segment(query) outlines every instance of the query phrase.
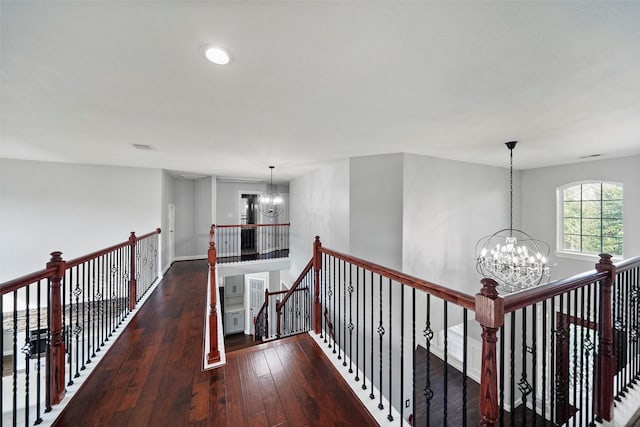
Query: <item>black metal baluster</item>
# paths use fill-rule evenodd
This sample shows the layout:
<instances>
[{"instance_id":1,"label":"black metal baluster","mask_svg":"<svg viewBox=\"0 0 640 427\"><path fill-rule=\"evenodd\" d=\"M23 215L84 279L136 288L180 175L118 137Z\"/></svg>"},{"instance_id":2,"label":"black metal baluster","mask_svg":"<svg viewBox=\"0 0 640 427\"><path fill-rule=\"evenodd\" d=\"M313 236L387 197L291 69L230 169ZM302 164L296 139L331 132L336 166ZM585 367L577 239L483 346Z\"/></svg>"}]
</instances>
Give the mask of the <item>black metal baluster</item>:
<instances>
[{"instance_id":1,"label":"black metal baluster","mask_svg":"<svg viewBox=\"0 0 640 427\"><path fill-rule=\"evenodd\" d=\"M12 354L13 358L12 383L12 425L15 427L17 424L17 400L18 378L18 370L17 366L18 356L18 345L17 341L18 327L18 318L17 314L18 300L18 292L16 289L13 293L13 329Z\"/></svg>"},{"instance_id":2,"label":"black metal baluster","mask_svg":"<svg viewBox=\"0 0 640 427\"><path fill-rule=\"evenodd\" d=\"M51 334L51 280L50 277L47 281L47 289L46 293L47 297L47 338L45 372L45 379L46 383L45 390L45 413L51 412L52 409L51 404L51 398L50 394L51 386L51 370L50 368L51 354L50 350Z\"/></svg>"},{"instance_id":3,"label":"black metal baluster","mask_svg":"<svg viewBox=\"0 0 640 427\"><path fill-rule=\"evenodd\" d=\"M336 325L336 300L339 296L339 294L336 290L336 259L334 256L333 261L333 267L332 271L333 275L333 282L331 290L333 298L332 299L333 303L332 316L333 317L332 330L333 334L332 339L333 342L332 353L335 354L337 353L336 348L336 330L339 329Z\"/></svg>"},{"instance_id":4,"label":"black metal baluster","mask_svg":"<svg viewBox=\"0 0 640 427\"><path fill-rule=\"evenodd\" d=\"M400 403L398 407L399 408L400 418L401 422L403 420L404 402L404 324L405 320L404 307L404 293L405 285L400 283L401 291L401 308L400 312L401 320L401 328L400 351ZM390 413L392 405L390 400ZM391 382L390 384L390 390L392 387ZM390 341L390 349L391 347L391 339Z\"/></svg>"},{"instance_id":5,"label":"black metal baluster","mask_svg":"<svg viewBox=\"0 0 640 427\"><path fill-rule=\"evenodd\" d=\"M362 334L363 344L362 342L363 358L363 363L362 372L363 376L362 381L363 379L362 389L365 390L367 389L366 382L367 377L366 374L366 362L367 358L366 349L366 329L367 325L366 294L367 287L366 272L363 267L362 275L363 277L363 305L363 313L362 320L363 318ZM373 317L372 312L370 317Z\"/></svg>"},{"instance_id":6,"label":"black metal baluster","mask_svg":"<svg viewBox=\"0 0 640 427\"><path fill-rule=\"evenodd\" d=\"M504 404L505 376L505 330L504 325L500 327L500 336L499 340L500 350L500 370L499 374L500 376L499 380L500 384L499 389L499 414L500 426L504 427L505 423L504 419L505 411Z\"/></svg>"},{"instance_id":7,"label":"black metal baluster","mask_svg":"<svg viewBox=\"0 0 640 427\"><path fill-rule=\"evenodd\" d=\"M509 314L511 322L510 341L510 411L511 427L515 426L515 362L514 358L515 352L515 313L513 312Z\"/></svg>"},{"instance_id":8,"label":"black metal baluster","mask_svg":"<svg viewBox=\"0 0 640 427\"><path fill-rule=\"evenodd\" d=\"M584 338L585 326L585 315L584 311L585 299L585 287L581 287L580 292L579 317L580 319L580 346L579 357L580 371L579 378L581 403L580 420L580 426L586 421L585 416L586 412L584 411L587 409L582 407L582 403L586 401L585 397L588 390L584 383L584 351L583 351L585 342Z\"/></svg>"},{"instance_id":9,"label":"black metal baluster","mask_svg":"<svg viewBox=\"0 0 640 427\"><path fill-rule=\"evenodd\" d=\"M38 343L36 373L36 419L34 424L37 425L42 423L41 410L41 385L42 381L41 366L41 355L43 347L42 346L48 347L48 342L47 335L45 335L45 341L42 340L43 335L42 331L41 318L42 307L41 302L41 279L37 283L37 303L37 319ZM4 349L4 343L0 343L0 347ZM0 312L2 312L2 306L0 303ZM2 400L2 394L0 394L0 403Z\"/></svg>"},{"instance_id":10,"label":"black metal baluster","mask_svg":"<svg viewBox=\"0 0 640 427\"><path fill-rule=\"evenodd\" d=\"M31 357L30 328L30 285L25 286L25 315L26 319L25 330L25 342L22 348L22 352L25 358L25 426L29 426L30 400L30 364L29 362ZM39 331L36 331L36 346L39 346ZM15 306L14 310L18 308ZM18 356L16 353L14 357Z\"/></svg>"},{"instance_id":11,"label":"black metal baluster","mask_svg":"<svg viewBox=\"0 0 640 427\"><path fill-rule=\"evenodd\" d=\"M75 337L75 373L74 378L78 378L80 376L79 372L80 364L80 344L79 335L82 329L80 322L80 297L81 293L80 286L80 279L79 275L80 265L73 268L72 273L75 273L75 288L73 291L75 298L75 310L76 312L75 317L76 323L74 328L73 333ZM71 359L71 353L69 353L70 357Z\"/></svg>"},{"instance_id":12,"label":"black metal baluster","mask_svg":"<svg viewBox=\"0 0 640 427\"><path fill-rule=\"evenodd\" d=\"M468 313L466 308L463 308L463 367L463 375L462 382L463 394L462 421L463 427L467 427L467 375L468 347L467 342L468 330L467 319Z\"/></svg>"},{"instance_id":13,"label":"black metal baluster","mask_svg":"<svg viewBox=\"0 0 640 427\"><path fill-rule=\"evenodd\" d=\"M324 328L327 328L326 320L326 314L328 305L327 292L327 283L328 257L326 254L322 254L322 270L321 275L322 279L321 288L322 302L321 307L321 311L320 315L322 320L321 323L322 326L320 330L321 333L320 338L324 338L324 343L327 343L327 333Z\"/></svg>"},{"instance_id":14,"label":"black metal baluster","mask_svg":"<svg viewBox=\"0 0 640 427\"><path fill-rule=\"evenodd\" d=\"M588 425L590 425L592 420L594 404L593 398L588 395L594 396L593 387L587 387L586 410L586 416ZM586 358L586 366L589 367L589 360L590 352L594 349L594 344L589 337L591 336L591 326L589 326L587 336L583 346ZM592 283L587 286L586 311L586 317L590 325L593 314L591 311L592 292L593 283ZM591 378L591 384L593 385L594 378L592 376L593 372L587 369L585 383L589 385L589 378Z\"/></svg>"},{"instance_id":15,"label":"black metal baluster","mask_svg":"<svg viewBox=\"0 0 640 427\"><path fill-rule=\"evenodd\" d=\"M557 380L555 371L556 363L555 350L557 337L555 324L556 320L556 313L555 296L550 299L551 305L551 316L550 320L551 324L550 351L550 383L551 381L550 388L551 393L550 400L550 416L551 424L555 426L556 415L555 411L557 394L556 389Z\"/></svg>"},{"instance_id":16,"label":"black metal baluster","mask_svg":"<svg viewBox=\"0 0 640 427\"><path fill-rule=\"evenodd\" d=\"M338 291L337 295L338 301L338 312L337 314L339 319L337 331L338 331L338 360L342 360L342 353L345 348L345 336L344 334L346 322L346 316L344 311L346 299L345 296L345 273L346 265L344 259L337 264L339 269L338 274ZM343 366L347 365L343 360Z\"/></svg>"},{"instance_id":17,"label":"black metal baluster","mask_svg":"<svg viewBox=\"0 0 640 427\"><path fill-rule=\"evenodd\" d=\"M522 343L521 354L522 352L521 378L518 384L519 391L521 392L522 412L522 421L525 426L527 423L527 415L526 411L527 407L527 397L530 392L530 386L527 380L527 351L528 353L527 344L527 336L526 332L527 324L527 307L523 307L521 310L522 330L521 337ZM515 411L513 411L514 415Z\"/></svg>"},{"instance_id":18,"label":"black metal baluster","mask_svg":"<svg viewBox=\"0 0 640 427\"><path fill-rule=\"evenodd\" d=\"M431 386L430 370L431 364L431 354L430 347L434 334L430 326L430 299L431 295L427 294L426 297L426 325L423 334L425 338L426 348L426 379L424 391L426 406L426 413L425 426L430 426L430 404L433 397L433 390Z\"/></svg>"},{"instance_id":19,"label":"black metal baluster","mask_svg":"<svg viewBox=\"0 0 640 427\"><path fill-rule=\"evenodd\" d=\"M389 406L389 413L387 417L388 421L393 421L392 410L392 373L393 369L392 350L392 334L393 330L392 315L392 281L390 278L388 283L389 301L389 321L388 325L389 331L389 384L389 400L388 398ZM402 402L399 407L402 408ZM382 387L381 389L381 397L382 395Z\"/></svg>"},{"instance_id":20,"label":"black metal baluster","mask_svg":"<svg viewBox=\"0 0 640 427\"><path fill-rule=\"evenodd\" d=\"M542 303L542 335L542 382L541 386L542 396L542 411L543 425L546 426L547 422L547 414L546 410L547 392L546 384L547 380L547 337L553 334L547 334L547 318L548 314L547 309L547 300L545 299Z\"/></svg>"},{"instance_id":21,"label":"black metal baluster","mask_svg":"<svg viewBox=\"0 0 640 427\"><path fill-rule=\"evenodd\" d=\"M355 326L356 332L356 372L355 381L358 382L359 380L359 374L360 370L359 368L360 364L359 353L359 337L358 332L360 329L359 317L360 311L359 309L360 305L360 267L356 267L356 328Z\"/></svg>"},{"instance_id":22,"label":"black metal baluster","mask_svg":"<svg viewBox=\"0 0 640 427\"><path fill-rule=\"evenodd\" d=\"M352 363L353 359L353 332L354 328L353 317L353 304L352 300L354 289L352 282L352 270L353 266L349 263L349 286L347 290L349 295L349 322L348 326L349 334L349 367L348 372L353 374L353 367ZM346 359L345 361L345 367L346 365Z\"/></svg>"},{"instance_id":23,"label":"black metal baluster","mask_svg":"<svg viewBox=\"0 0 640 427\"><path fill-rule=\"evenodd\" d=\"M91 293L92 297L91 306L92 307L90 319L91 323L91 335L90 339L92 344L91 349L91 358L96 357L97 339L97 322L99 314L97 310L98 300L98 289L96 281L98 268L95 258L91 262L91 271L92 281L91 286L92 290ZM86 363L90 363L90 359L88 359Z\"/></svg>"},{"instance_id":24,"label":"black metal baluster","mask_svg":"<svg viewBox=\"0 0 640 427\"><path fill-rule=\"evenodd\" d=\"M81 370L85 370L86 366L85 364L87 352L87 337L86 335L87 323L88 301L87 301L89 277L88 274L88 262L84 262L82 265L83 289L83 299L82 322L82 363Z\"/></svg>"},{"instance_id":25,"label":"black metal baluster","mask_svg":"<svg viewBox=\"0 0 640 427\"><path fill-rule=\"evenodd\" d=\"M65 279L67 279L69 283L65 280L64 289L68 289L68 307L63 300L63 330L65 347L67 358L68 380L67 385L74 385L73 376L73 355L74 353L72 331L73 325L74 304L73 297L74 286L73 275L75 270L77 272L77 268L75 267L65 272ZM68 314L66 321L64 315L66 311ZM63 290L63 299L65 294ZM77 281L77 274L76 275L76 283Z\"/></svg>"},{"instance_id":26,"label":"black metal baluster","mask_svg":"<svg viewBox=\"0 0 640 427\"><path fill-rule=\"evenodd\" d=\"M382 402L383 388L383 338L385 331L383 325L383 313L382 308L383 292L382 277L383 276L379 275L379 323L377 331L379 336L379 399L378 408L381 410L385 408Z\"/></svg>"},{"instance_id":27,"label":"black metal baluster","mask_svg":"<svg viewBox=\"0 0 640 427\"><path fill-rule=\"evenodd\" d=\"M448 416L448 305L447 301L443 300L444 322L444 370L443 393L443 424L447 426Z\"/></svg>"},{"instance_id":28,"label":"black metal baluster","mask_svg":"<svg viewBox=\"0 0 640 427\"><path fill-rule=\"evenodd\" d=\"M569 325L567 326L569 333L568 339L571 340L571 330L573 326L573 368L570 374L573 379L573 406L576 411L578 407L577 384L577 334L578 336L576 329L577 325L575 321L571 321L571 317L569 317ZM575 289L568 293L569 303L569 310L567 314L568 316L572 313L576 314L577 295ZM575 413L573 417L573 426L576 427L577 420L578 416ZM574 304L570 304L572 300Z\"/></svg>"},{"instance_id":29,"label":"black metal baluster","mask_svg":"<svg viewBox=\"0 0 640 427\"><path fill-rule=\"evenodd\" d=\"M373 393L374 387L374 286L374 274L375 273L371 272L370 280L371 288L371 292L370 309L371 313L370 332L371 341L370 346L370 363L371 369L370 380L371 388L369 397L373 400L375 397Z\"/></svg>"},{"instance_id":30,"label":"black metal baluster","mask_svg":"<svg viewBox=\"0 0 640 427\"><path fill-rule=\"evenodd\" d=\"M411 416L414 423L415 423L416 411L415 401L416 399L416 386L415 382L416 362L416 316L415 318L416 310L416 289L412 287L412 345L411 350L412 362L412 371L415 373L412 376L412 388L413 392L411 406Z\"/></svg>"},{"instance_id":31,"label":"black metal baluster","mask_svg":"<svg viewBox=\"0 0 640 427\"><path fill-rule=\"evenodd\" d=\"M535 427L537 424L537 394L536 390L537 380L537 308L537 304L533 304L531 312L532 335L531 346L530 351L532 355L532 387L531 392L532 396L533 418L533 426Z\"/></svg>"},{"instance_id":32,"label":"black metal baluster","mask_svg":"<svg viewBox=\"0 0 640 427\"><path fill-rule=\"evenodd\" d=\"M602 282L598 280L597 285L596 302L597 300L597 328L598 334L596 338L596 342L599 342L602 331L602 327L604 318L603 314L602 297L603 289ZM596 381L596 390L601 390L602 386L600 373L602 372L601 357L597 357L594 361L596 366L596 370L594 374L594 377ZM595 402L595 407L596 421L602 422L601 414L600 399L594 396ZM600 354L601 350L598 344L596 355Z\"/></svg>"}]
</instances>

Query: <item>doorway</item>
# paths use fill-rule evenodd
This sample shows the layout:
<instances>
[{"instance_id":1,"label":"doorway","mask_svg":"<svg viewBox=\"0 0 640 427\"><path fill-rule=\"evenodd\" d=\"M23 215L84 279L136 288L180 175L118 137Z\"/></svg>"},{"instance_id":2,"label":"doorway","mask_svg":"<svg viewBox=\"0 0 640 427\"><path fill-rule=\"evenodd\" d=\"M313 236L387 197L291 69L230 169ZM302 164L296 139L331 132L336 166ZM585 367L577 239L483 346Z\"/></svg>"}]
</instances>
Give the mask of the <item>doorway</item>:
<instances>
[{"instance_id":1,"label":"doorway","mask_svg":"<svg viewBox=\"0 0 640 427\"><path fill-rule=\"evenodd\" d=\"M241 228L240 240L241 256L253 255L257 255L257 227L245 227L248 225L257 224L259 216L258 205L258 194L241 194L240 213L240 223L246 226Z\"/></svg>"}]
</instances>

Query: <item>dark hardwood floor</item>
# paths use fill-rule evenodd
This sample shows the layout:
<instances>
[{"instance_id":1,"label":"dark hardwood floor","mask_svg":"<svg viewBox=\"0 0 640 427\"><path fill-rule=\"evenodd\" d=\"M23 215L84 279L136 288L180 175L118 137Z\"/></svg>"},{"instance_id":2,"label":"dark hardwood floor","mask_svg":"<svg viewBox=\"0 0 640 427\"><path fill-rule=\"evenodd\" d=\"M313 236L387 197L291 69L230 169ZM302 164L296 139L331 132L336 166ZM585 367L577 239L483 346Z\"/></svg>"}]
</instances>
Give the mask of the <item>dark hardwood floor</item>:
<instances>
[{"instance_id":1,"label":"dark hardwood floor","mask_svg":"<svg viewBox=\"0 0 640 427\"><path fill-rule=\"evenodd\" d=\"M243 349L227 354L227 366L202 372L202 333L207 277L207 261L185 261L175 263L146 303L135 316L100 364L60 416L54 426L273 426L277 425L354 426L377 425L354 396L311 338L306 334Z\"/></svg>"}]
</instances>

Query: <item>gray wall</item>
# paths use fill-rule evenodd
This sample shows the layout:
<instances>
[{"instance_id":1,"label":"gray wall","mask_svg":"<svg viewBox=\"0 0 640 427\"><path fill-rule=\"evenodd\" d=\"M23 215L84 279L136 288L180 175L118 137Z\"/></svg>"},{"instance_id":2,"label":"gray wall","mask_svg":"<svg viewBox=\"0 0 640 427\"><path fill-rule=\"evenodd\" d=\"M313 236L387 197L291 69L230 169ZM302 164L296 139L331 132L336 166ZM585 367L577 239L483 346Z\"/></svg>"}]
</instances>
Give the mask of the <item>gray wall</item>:
<instances>
[{"instance_id":1,"label":"gray wall","mask_svg":"<svg viewBox=\"0 0 640 427\"><path fill-rule=\"evenodd\" d=\"M593 269L598 257L588 259L579 259L559 256L555 253L557 249L556 234L557 213L556 190L559 186L579 181L591 180L622 182L624 189L624 209L623 213L624 229L624 259L640 255L640 155L630 157L592 161L581 163L528 170L522 172L522 190L523 198L522 209L523 227L529 234L550 244L553 261L559 264L552 271L552 279L560 279Z\"/></svg>"},{"instance_id":2,"label":"gray wall","mask_svg":"<svg viewBox=\"0 0 640 427\"><path fill-rule=\"evenodd\" d=\"M44 268L50 252L61 250L66 260L127 240L130 230L142 234L150 232L161 226L162 171L156 169L87 165L5 159L0 160L0 281L8 280Z\"/></svg>"},{"instance_id":3,"label":"gray wall","mask_svg":"<svg viewBox=\"0 0 640 427\"><path fill-rule=\"evenodd\" d=\"M349 193L350 197L349 210L349 220L350 254L398 270L402 269L403 219L403 154L383 155L360 157L350 159L350 168Z\"/></svg>"},{"instance_id":4,"label":"gray wall","mask_svg":"<svg viewBox=\"0 0 640 427\"><path fill-rule=\"evenodd\" d=\"M290 232L291 268L288 274L283 275L282 279L289 286L295 280L311 257L313 250L313 242L316 235L320 236L323 244L332 249L345 252L349 252L349 208L350 204L349 193L349 160L343 160L326 165L322 168L294 179L290 183L290 206L291 228Z\"/></svg>"},{"instance_id":5,"label":"gray wall","mask_svg":"<svg viewBox=\"0 0 640 427\"><path fill-rule=\"evenodd\" d=\"M190 179L175 177L173 181L176 224L175 235L175 255L177 259L181 258L206 257L209 239L209 230L211 225L212 213L212 178Z\"/></svg>"},{"instance_id":6,"label":"gray wall","mask_svg":"<svg viewBox=\"0 0 640 427\"><path fill-rule=\"evenodd\" d=\"M475 247L478 240L501 229L509 227L509 171L505 169L415 155L405 155L404 166L403 272L474 295L480 288L480 277L475 270ZM514 174L514 227L518 226L519 181L517 170Z\"/></svg>"}]
</instances>

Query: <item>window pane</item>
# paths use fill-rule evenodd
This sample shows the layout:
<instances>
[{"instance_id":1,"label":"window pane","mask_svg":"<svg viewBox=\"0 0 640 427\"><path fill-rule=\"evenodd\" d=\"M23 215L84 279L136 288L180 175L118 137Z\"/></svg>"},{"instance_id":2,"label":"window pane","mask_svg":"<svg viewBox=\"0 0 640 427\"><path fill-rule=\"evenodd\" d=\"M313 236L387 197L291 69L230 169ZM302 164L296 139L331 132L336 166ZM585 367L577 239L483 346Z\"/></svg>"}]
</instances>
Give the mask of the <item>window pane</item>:
<instances>
[{"instance_id":1,"label":"window pane","mask_svg":"<svg viewBox=\"0 0 640 427\"><path fill-rule=\"evenodd\" d=\"M564 238L564 245L563 249L577 251L581 251L580 242L580 236L574 235L565 235Z\"/></svg>"},{"instance_id":2,"label":"window pane","mask_svg":"<svg viewBox=\"0 0 640 427\"><path fill-rule=\"evenodd\" d=\"M563 192L563 200L566 201L580 201L581 199L581 185L577 185L575 186L569 187L564 189Z\"/></svg>"},{"instance_id":3,"label":"window pane","mask_svg":"<svg viewBox=\"0 0 640 427\"><path fill-rule=\"evenodd\" d=\"M622 240L617 238L613 238L605 237L603 240L603 251L612 255L617 255L622 256Z\"/></svg>"},{"instance_id":4,"label":"window pane","mask_svg":"<svg viewBox=\"0 0 640 427\"><path fill-rule=\"evenodd\" d=\"M578 218L565 218L564 221L564 233L567 234L581 235L580 223L580 219Z\"/></svg>"},{"instance_id":5,"label":"window pane","mask_svg":"<svg viewBox=\"0 0 640 427\"><path fill-rule=\"evenodd\" d=\"M589 183L582 185L582 200L600 200L601 196L601 183Z\"/></svg>"},{"instance_id":6,"label":"window pane","mask_svg":"<svg viewBox=\"0 0 640 427\"><path fill-rule=\"evenodd\" d=\"M621 239L623 235L623 224L621 220L603 220L602 225L602 231L603 237L612 237L616 238Z\"/></svg>"},{"instance_id":7,"label":"window pane","mask_svg":"<svg viewBox=\"0 0 640 427\"><path fill-rule=\"evenodd\" d=\"M570 217L576 218L580 218L581 214L581 208L580 201L566 201L568 202L564 202L564 212L563 214L565 218Z\"/></svg>"},{"instance_id":8,"label":"window pane","mask_svg":"<svg viewBox=\"0 0 640 427\"><path fill-rule=\"evenodd\" d=\"M623 205L622 200L617 200L615 201L604 201L602 205L602 212L603 218L609 218L622 219Z\"/></svg>"},{"instance_id":9,"label":"window pane","mask_svg":"<svg viewBox=\"0 0 640 427\"><path fill-rule=\"evenodd\" d=\"M582 223L582 235L585 236L589 235L590 236L594 236L599 238L601 234L601 221L598 219L584 219Z\"/></svg>"},{"instance_id":10,"label":"window pane","mask_svg":"<svg viewBox=\"0 0 640 427\"><path fill-rule=\"evenodd\" d=\"M582 218L600 218L601 214L600 210L601 208L601 203L598 201L582 201Z\"/></svg>"},{"instance_id":11,"label":"window pane","mask_svg":"<svg viewBox=\"0 0 640 427\"><path fill-rule=\"evenodd\" d=\"M609 183L603 183L603 187L602 194L603 200L623 200L623 187L621 184Z\"/></svg>"},{"instance_id":12,"label":"window pane","mask_svg":"<svg viewBox=\"0 0 640 427\"><path fill-rule=\"evenodd\" d=\"M601 252L601 240L599 236L583 236L583 244L582 251L585 252L595 253L597 254Z\"/></svg>"}]
</instances>

